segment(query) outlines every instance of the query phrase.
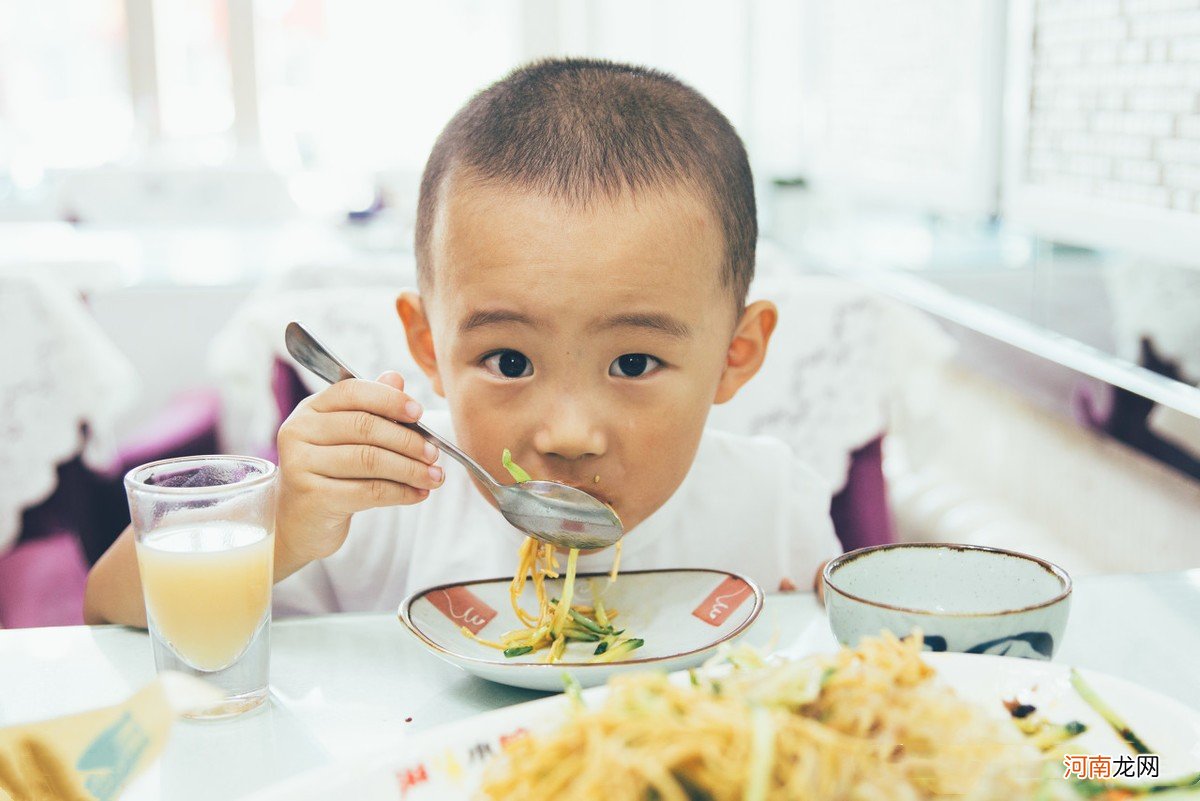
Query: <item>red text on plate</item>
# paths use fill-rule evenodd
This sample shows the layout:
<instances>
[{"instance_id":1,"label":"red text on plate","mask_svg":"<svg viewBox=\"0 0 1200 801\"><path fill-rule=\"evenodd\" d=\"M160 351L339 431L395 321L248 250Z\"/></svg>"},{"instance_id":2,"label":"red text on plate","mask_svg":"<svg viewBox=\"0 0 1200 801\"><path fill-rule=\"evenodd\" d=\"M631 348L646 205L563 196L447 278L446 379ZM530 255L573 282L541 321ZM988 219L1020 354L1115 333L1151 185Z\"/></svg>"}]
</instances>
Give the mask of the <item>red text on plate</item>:
<instances>
[{"instance_id":1,"label":"red text on plate","mask_svg":"<svg viewBox=\"0 0 1200 801\"><path fill-rule=\"evenodd\" d=\"M509 743L520 739L529 735L529 731L522 727L511 732L500 736L499 740L501 747L507 747Z\"/></svg>"},{"instance_id":2,"label":"red text on plate","mask_svg":"<svg viewBox=\"0 0 1200 801\"><path fill-rule=\"evenodd\" d=\"M722 625L727 619L752 593L750 586L744 581L730 575L718 585L692 613L697 618L715 627Z\"/></svg>"},{"instance_id":3,"label":"red text on plate","mask_svg":"<svg viewBox=\"0 0 1200 801\"><path fill-rule=\"evenodd\" d=\"M418 764L417 766L406 770L397 771L396 777L399 784L401 797L406 796L408 792L419 785L428 781L428 774L424 764Z\"/></svg>"},{"instance_id":4,"label":"red text on plate","mask_svg":"<svg viewBox=\"0 0 1200 801\"><path fill-rule=\"evenodd\" d=\"M473 634L477 634L497 615L496 611L465 587L451 587L430 592L426 598L444 615L457 625L467 628Z\"/></svg>"}]
</instances>

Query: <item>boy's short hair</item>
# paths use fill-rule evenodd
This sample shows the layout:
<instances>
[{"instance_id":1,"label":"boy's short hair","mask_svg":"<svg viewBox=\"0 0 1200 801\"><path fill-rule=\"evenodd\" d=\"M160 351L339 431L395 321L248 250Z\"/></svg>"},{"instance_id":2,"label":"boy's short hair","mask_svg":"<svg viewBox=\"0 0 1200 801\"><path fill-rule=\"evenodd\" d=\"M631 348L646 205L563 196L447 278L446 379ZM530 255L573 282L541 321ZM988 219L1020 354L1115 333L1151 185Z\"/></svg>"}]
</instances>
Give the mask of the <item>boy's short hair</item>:
<instances>
[{"instance_id":1,"label":"boy's short hair","mask_svg":"<svg viewBox=\"0 0 1200 801\"><path fill-rule=\"evenodd\" d=\"M452 171L464 168L488 181L528 188L582 207L600 195L614 199L623 193L683 185L707 202L720 225L726 246L721 282L731 290L740 313L754 270L757 223L752 174L743 143L726 117L698 92L662 71L601 60L568 58L544 60L519 68L472 98L448 123L433 147L422 178L415 235L416 260L422 288L431 288L430 239L443 183Z\"/></svg>"}]
</instances>

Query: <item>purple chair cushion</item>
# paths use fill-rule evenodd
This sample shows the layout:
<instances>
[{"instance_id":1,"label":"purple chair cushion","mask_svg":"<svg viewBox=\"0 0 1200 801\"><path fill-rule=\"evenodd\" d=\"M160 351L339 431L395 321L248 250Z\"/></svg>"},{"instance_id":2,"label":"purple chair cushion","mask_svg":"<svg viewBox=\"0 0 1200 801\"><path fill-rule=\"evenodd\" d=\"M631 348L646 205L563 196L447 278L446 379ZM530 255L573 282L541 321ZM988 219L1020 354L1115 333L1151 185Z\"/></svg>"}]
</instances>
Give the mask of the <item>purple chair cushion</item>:
<instances>
[{"instance_id":1,"label":"purple chair cushion","mask_svg":"<svg viewBox=\"0 0 1200 801\"><path fill-rule=\"evenodd\" d=\"M218 427L220 412L219 394L213 389L194 389L174 396L166 408L153 416L122 441L119 457L119 477L132 468L151 461L182 456L218 453Z\"/></svg>"},{"instance_id":2,"label":"purple chair cushion","mask_svg":"<svg viewBox=\"0 0 1200 801\"><path fill-rule=\"evenodd\" d=\"M83 598L86 581L87 565L75 532L61 531L34 540L22 542L0 557L0 626L8 628L67 625L83 624Z\"/></svg>"},{"instance_id":3,"label":"purple chair cushion","mask_svg":"<svg viewBox=\"0 0 1200 801\"><path fill-rule=\"evenodd\" d=\"M113 504L108 497L113 491L111 478L91 471L78 456L59 465L57 469L57 481L53 494L41 504L26 509L22 515L20 543L27 543L64 532L72 532L77 536L90 563L98 557L124 526L106 510Z\"/></svg>"},{"instance_id":4,"label":"purple chair cushion","mask_svg":"<svg viewBox=\"0 0 1200 801\"><path fill-rule=\"evenodd\" d=\"M311 394L301 380L294 368L288 363L277 357L274 362L272 372L272 390L278 413L278 418L280 425L289 416L299 403ZM267 452L260 455L264 458L277 463L278 459L277 448L273 442Z\"/></svg>"},{"instance_id":5,"label":"purple chair cushion","mask_svg":"<svg viewBox=\"0 0 1200 801\"><path fill-rule=\"evenodd\" d=\"M217 431L219 400L215 391L200 390L177 396L166 409L151 418L126 440L112 469L103 473L90 470L78 456L58 466L56 489L48 500L23 512L20 538L13 550L0 557L0 625L8 627L82 624L82 604L87 568L103 554L130 521L123 483L124 473L139 464L159 459L218 452Z\"/></svg>"},{"instance_id":6,"label":"purple chair cushion","mask_svg":"<svg viewBox=\"0 0 1200 801\"><path fill-rule=\"evenodd\" d=\"M895 542L894 526L887 499L886 482L883 471L883 437L879 436L852 454L847 482L841 492L834 496L831 503L831 515L836 533L847 551L869 546Z\"/></svg>"}]
</instances>

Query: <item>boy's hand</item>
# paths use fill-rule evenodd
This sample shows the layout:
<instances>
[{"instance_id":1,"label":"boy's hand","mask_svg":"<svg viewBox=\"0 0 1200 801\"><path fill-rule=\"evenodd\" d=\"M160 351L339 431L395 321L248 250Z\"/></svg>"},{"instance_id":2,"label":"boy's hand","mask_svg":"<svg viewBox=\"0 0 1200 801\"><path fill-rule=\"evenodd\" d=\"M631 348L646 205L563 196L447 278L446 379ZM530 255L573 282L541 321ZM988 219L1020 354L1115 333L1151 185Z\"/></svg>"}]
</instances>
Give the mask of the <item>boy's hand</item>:
<instances>
[{"instance_id":1,"label":"boy's hand","mask_svg":"<svg viewBox=\"0 0 1200 801\"><path fill-rule=\"evenodd\" d=\"M311 561L331 555L343 545L353 513L375 507L414 504L422 500L445 479L442 469L434 464L439 450L413 431L393 421L415 422L423 410L403 391L404 381L398 373L388 372L374 382L355 379L341 381L301 402L281 427L278 436L280 490L276 531L276 581Z\"/></svg>"}]
</instances>

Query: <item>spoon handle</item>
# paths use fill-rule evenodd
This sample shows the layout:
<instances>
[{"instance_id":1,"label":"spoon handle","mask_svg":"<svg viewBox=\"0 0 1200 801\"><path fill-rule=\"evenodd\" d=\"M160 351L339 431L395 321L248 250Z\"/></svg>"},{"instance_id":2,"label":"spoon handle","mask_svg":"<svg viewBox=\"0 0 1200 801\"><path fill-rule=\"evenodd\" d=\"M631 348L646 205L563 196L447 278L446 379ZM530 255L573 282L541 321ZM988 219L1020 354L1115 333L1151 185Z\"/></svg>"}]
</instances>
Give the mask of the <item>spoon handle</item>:
<instances>
[{"instance_id":1,"label":"spoon handle","mask_svg":"<svg viewBox=\"0 0 1200 801\"><path fill-rule=\"evenodd\" d=\"M500 486L498 482L468 455L452 443L431 430L419 422L409 422L395 421L401 425L411 429L440 448L461 463L479 479L489 486Z\"/></svg>"},{"instance_id":2,"label":"spoon handle","mask_svg":"<svg viewBox=\"0 0 1200 801\"><path fill-rule=\"evenodd\" d=\"M304 326L298 322L290 322L285 330L285 343L289 352L297 361L319 377L332 384L345 379L360 377ZM455 445L418 422L394 421L414 431L443 450L469 470L476 478L492 489L502 486L474 460Z\"/></svg>"}]
</instances>

